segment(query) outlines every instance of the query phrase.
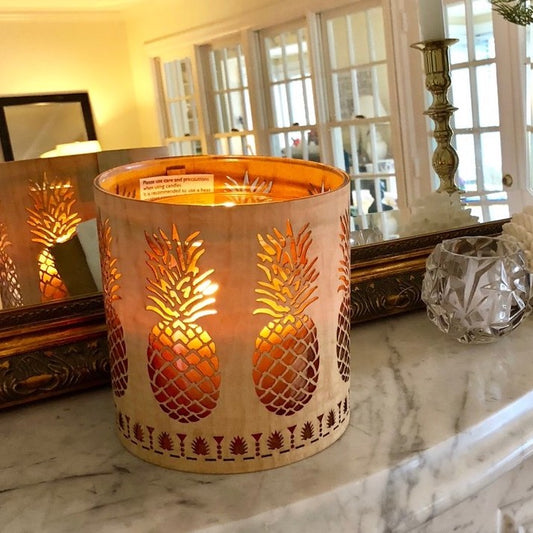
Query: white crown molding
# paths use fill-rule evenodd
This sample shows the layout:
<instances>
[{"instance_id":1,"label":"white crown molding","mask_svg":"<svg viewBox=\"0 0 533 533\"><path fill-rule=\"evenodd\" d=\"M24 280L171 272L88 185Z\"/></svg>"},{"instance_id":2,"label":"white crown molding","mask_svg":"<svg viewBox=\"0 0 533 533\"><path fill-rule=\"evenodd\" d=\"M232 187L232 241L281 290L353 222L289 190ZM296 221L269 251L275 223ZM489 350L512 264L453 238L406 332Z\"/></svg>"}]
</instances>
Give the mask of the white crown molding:
<instances>
[{"instance_id":1,"label":"white crown molding","mask_svg":"<svg viewBox=\"0 0 533 533\"><path fill-rule=\"evenodd\" d=\"M131 7L148 0L46 0L46 3L41 0L0 0L0 13L23 13L28 12L35 13L40 12L44 13L73 12L88 12L111 11L123 11Z\"/></svg>"},{"instance_id":2,"label":"white crown molding","mask_svg":"<svg viewBox=\"0 0 533 533\"><path fill-rule=\"evenodd\" d=\"M125 15L128 9L148 0L48 0L44 3L43 0L0 0L0 21L32 21L38 18L40 21L44 17L47 19L68 20L81 17L88 18L110 17L110 15L121 16Z\"/></svg>"},{"instance_id":3,"label":"white crown molding","mask_svg":"<svg viewBox=\"0 0 533 533\"><path fill-rule=\"evenodd\" d=\"M207 24L182 29L167 35L160 35L143 43L149 55L154 55L163 50L167 50L177 47L200 45L238 33L244 30L256 30L285 23L289 21L305 18L310 12L319 12L346 5L348 0L328 0L326 9L324 0L294 0L288 4L287 0L272 0L268 5L258 8L243 9L239 15L211 21Z\"/></svg>"},{"instance_id":4,"label":"white crown molding","mask_svg":"<svg viewBox=\"0 0 533 533\"><path fill-rule=\"evenodd\" d=\"M40 11L10 12L0 12L0 23L17 23L24 22L28 23L59 22L75 22L84 21L88 22L111 21L123 22L125 18L124 12L113 11L61 12L44 12Z\"/></svg>"}]
</instances>

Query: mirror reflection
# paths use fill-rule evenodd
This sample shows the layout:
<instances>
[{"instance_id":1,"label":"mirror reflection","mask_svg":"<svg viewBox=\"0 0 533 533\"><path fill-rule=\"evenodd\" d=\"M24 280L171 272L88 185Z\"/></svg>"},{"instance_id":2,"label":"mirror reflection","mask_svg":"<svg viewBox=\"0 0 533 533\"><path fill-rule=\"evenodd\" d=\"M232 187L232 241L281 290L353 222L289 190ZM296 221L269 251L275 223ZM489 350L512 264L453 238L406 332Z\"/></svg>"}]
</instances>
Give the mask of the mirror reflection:
<instances>
[{"instance_id":1,"label":"mirror reflection","mask_svg":"<svg viewBox=\"0 0 533 533\"><path fill-rule=\"evenodd\" d=\"M504 218L498 215L494 218L482 214L474 215L475 209L468 204L459 192L451 194L434 192L417 200L411 209L383 209L379 211L358 215L352 210L351 227L351 240L352 246L364 245L393 239L414 237L428 233L444 232L456 228L466 227L485 222L491 222Z\"/></svg>"},{"instance_id":2,"label":"mirror reflection","mask_svg":"<svg viewBox=\"0 0 533 533\"><path fill-rule=\"evenodd\" d=\"M1 163L0 183L3 193L0 203L0 309L42 304L101 292L100 271L95 221L96 213L93 192L93 180L100 173L109 168L137 160L168 155L165 147L110 151L62 157L55 157Z\"/></svg>"},{"instance_id":3,"label":"mirror reflection","mask_svg":"<svg viewBox=\"0 0 533 533\"><path fill-rule=\"evenodd\" d=\"M103 148L165 143L170 155L219 154L264 154L307 159L332 164L351 174L352 245L365 245L437 230L446 219L447 206L435 206L431 191L437 187L430 163L432 149L431 126L424 116L430 96L424 91L421 55L408 46L420 39L417 2L348 2L341 0L314 3L312 13L304 0L296 0L287 19L267 13L261 1L251 0L246 6L215 6L198 20L185 19L161 30L161 14L140 0L124 14L102 17L98 24L82 18L75 24L78 37L71 46L84 54L83 70L63 48L50 55L50 32L40 40L44 55L55 57L54 64L64 75L65 87L89 86ZM460 108L453 117L454 139L459 156L458 183L466 193L461 196L464 214L454 213L453 226L505 219L520 208L528 188L525 151L527 131L516 119L528 114L517 107L527 100L519 97L503 102L501 94L513 94L501 42L493 37L507 24L493 14L488 0L473 3L469 0L445 0L443 6L447 34L460 40L451 49L451 100ZM76 190L66 217L84 222L94 216L78 184L66 184L72 173L47 172L46 186L43 173L31 168L18 178L24 183L15 195L21 204L7 208L2 200L0 223L4 262L22 262L22 252L16 248L18 238L32 250L32 280L46 277L35 254L51 246L36 232L50 214L35 208L44 187L55 192ZM39 119L43 128L31 125L27 114L44 113L44 107L32 102L28 107L11 104L4 114L14 159L31 161L62 144L65 139L56 136L56 130L69 134L67 142L83 142L96 139L87 123L82 104L69 102L47 106L53 113ZM26 267L17 267L20 292L32 305L50 294L39 287L26 288ZM96 67L91 60L96 25L106 55ZM64 125L81 114L86 122L85 130ZM223 31L213 31L213 22L222 17L228 22ZM514 46L521 40L518 28L507 32ZM123 69L131 58L135 75ZM504 183L504 169L515 179ZM20 40L15 48L22 54L23 44ZM401 23L403 33L391 31ZM9 300L4 289L4 307ZM144 46L140 55L135 44Z\"/></svg>"},{"instance_id":4,"label":"mirror reflection","mask_svg":"<svg viewBox=\"0 0 533 533\"><path fill-rule=\"evenodd\" d=\"M0 178L4 194L0 204L0 284L1 304L3 308L51 302L69 297L97 291L94 281L82 288L76 285L69 288L58 271L55 255L55 248L72 239L80 222L94 218L96 214L93 201L92 180L98 169L96 157L90 155L71 158L41 159L19 162L3 163Z\"/></svg>"}]
</instances>

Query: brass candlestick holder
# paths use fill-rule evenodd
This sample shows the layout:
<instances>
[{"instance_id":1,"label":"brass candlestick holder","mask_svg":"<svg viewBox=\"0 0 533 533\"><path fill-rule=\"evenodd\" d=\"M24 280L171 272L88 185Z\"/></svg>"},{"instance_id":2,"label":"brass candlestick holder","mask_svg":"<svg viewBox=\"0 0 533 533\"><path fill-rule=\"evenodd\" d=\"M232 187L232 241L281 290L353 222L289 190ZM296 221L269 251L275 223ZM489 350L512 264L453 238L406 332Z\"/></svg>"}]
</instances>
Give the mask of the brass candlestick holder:
<instances>
[{"instance_id":1,"label":"brass candlestick holder","mask_svg":"<svg viewBox=\"0 0 533 533\"><path fill-rule=\"evenodd\" d=\"M428 115L434 122L434 129L433 136L437 143L432 159L432 165L440 180L440 185L436 192L446 192L450 194L461 191L455 184L455 176L459 161L458 155L451 143L453 132L450 126L450 119L456 109L448 100L448 91L451 84L448 51L449 46L456 43L459 39L445 39L420 42L412 45L412 47L422 51L424 58L424 67L426 76L425 87L433 95L433 101L424 114Z\"/></svg>"}]
</instances>

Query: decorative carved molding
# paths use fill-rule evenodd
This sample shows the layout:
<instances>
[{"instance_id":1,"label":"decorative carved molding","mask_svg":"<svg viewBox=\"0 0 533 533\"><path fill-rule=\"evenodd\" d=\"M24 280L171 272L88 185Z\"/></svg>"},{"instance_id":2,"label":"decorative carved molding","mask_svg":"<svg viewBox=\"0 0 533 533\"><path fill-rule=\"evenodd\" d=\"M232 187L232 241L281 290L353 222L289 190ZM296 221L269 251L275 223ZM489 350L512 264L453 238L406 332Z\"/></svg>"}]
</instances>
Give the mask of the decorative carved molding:
<instances>
[{"instance_id":1,"label":"decorative carved molding","mask_svg":"<svg viewBox=\"0 0 533 533\"><path fill-rule=\"evenodd\" d=\"M351 298L351 323L353 324L422 308L424 304L421 299L421 286L424 273L423 267L407 272L401 272L380 278L360 281L356 277L352 277Z\"/></svg>"},{"instance_id":2,"label":"decorative carved molding","mask_svg":"<svg viewBox=\"0 0 533 533\"><path fill-rule=\"evenodd\" d=\"M494 222L483 223L461 228L452 229L436 233L432 233L410 237L394 239L376 244L359 245L352 248L351 253L352 266L368 262L373 262L387 260L390 258L399 258L411 255L428 255L435 245L444 240L463 236L496 235L501 233L503 224L510 221L505 219Z\"/></svg>"},{"instance_id":3,"label":"decorative carved molding","mask_svg":"<svg viewBox=\"0 0 533 533\"><path fill-rule=\"evenodd\" d=\"M13 328L24 327L30 325L36 326L42 324L44 329L48 328L51 322L62 321L68 320L71 323L77 319L82 321L86 321L88 317L104 317L103 304L103 298L102 294L96 294L86 297L72 298L49 303L45 305L31 305L5 310L0 315L0 339L7 332L12 333Z\"/></svg>"},{"instance_id":4,"label":"decorative carved molding","mask_svg":"<svg viewBox=\"0 0 533 533\"><path fill-rule=\"evenodd\" d=\"M109 382L109 369L106 333L102 296L97 295L89 297L60 301L45 305L21 307L1 313L0 332L0 409L102 384Z\"/></svg>"},{"instance_id":5,"label":"decorative carved molding","mask_svg":"<svg viewBox=\"0 0 533 533\"><path fill-rule=\"evenodd\" d=\"M107 383L109 379L109 367L105 329L98 334L90 334L85 338L57 345L0 358L0 407L8 407L13 405Z\"/></svg>"}]
</instances>

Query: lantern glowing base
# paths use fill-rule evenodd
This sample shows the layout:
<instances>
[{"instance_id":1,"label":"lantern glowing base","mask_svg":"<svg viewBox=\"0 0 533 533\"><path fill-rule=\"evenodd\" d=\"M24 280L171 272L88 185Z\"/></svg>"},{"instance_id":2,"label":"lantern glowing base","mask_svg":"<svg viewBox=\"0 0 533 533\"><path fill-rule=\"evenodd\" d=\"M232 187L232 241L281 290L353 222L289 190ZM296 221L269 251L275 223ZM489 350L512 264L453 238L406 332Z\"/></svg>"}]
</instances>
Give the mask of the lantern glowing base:
<instances>
[{"instance_id":1,"label":"lantern glowing base","mask_svg":"<svg viewBox=\"0 0 533 533\"><path fill-rule=\"evenodd\" d=\"M136 456L161 466L187 471L211 473L231 473L263 470L295 462L325 449L342 435L349 422L349 378L350 285L348 204L350 180L346 174L329 166L301 161L256 157L196 156L148 161L110 170L97 177L95 197L99 212L99 235L113 390L119 439Z\"/></svg>"}]
</instances>

